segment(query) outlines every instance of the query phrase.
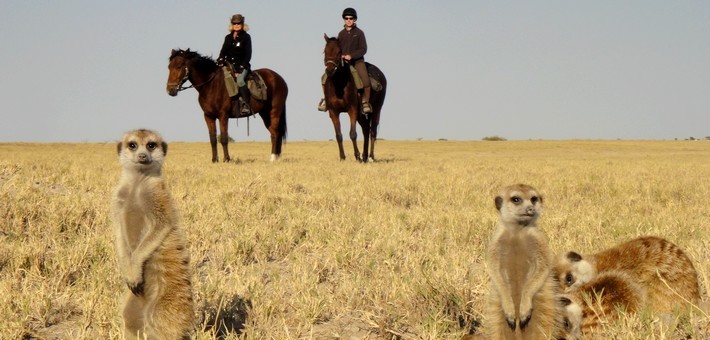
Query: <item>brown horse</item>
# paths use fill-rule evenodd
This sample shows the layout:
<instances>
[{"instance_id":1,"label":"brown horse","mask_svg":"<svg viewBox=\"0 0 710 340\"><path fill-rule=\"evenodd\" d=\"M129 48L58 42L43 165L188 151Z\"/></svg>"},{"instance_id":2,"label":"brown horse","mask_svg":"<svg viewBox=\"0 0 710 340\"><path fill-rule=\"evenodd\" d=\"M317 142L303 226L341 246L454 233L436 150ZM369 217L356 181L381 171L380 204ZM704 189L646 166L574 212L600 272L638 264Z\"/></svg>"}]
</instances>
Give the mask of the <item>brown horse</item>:
<instances>
[{"instance_id":1,"label":"brown horse","mask_svg":"<svg viewBox=\"0 0 710 340\"><path fill-rule=\"evenodd\" d=\"M350 118L350 137L352 141L356 160L368 162L368 146L369 148L369 160L374 162L374 151L381 111L385 98L387 83L385 76L375 65L367 63L368 74L382 85L382 89L378 91L372 90L370 101L372 112L368 114L363 114L357 90L348 66L344 64L341 58L341 51L337 38L324 36L326 43L324 51L325 72L327 77L323 87L326 106L334 126L341 161L345 159L339 115L342 112L347 112ZM357 144L356 120L360 125L364 136L363 155L362 160Z\"/></svg>"},{"instance_id":2,"label":"brown horse","mask_svg":"<svg viewBox=\"0 0 710 340\"><path fill-rule=\"evenodd\" d=\"M232 112L233 102L230 98L226 89L224 78L224 73L214 60L187 49L188 50L172 50L168 65L169 73L167 84L167 91L170 96L177 96L179 91L189 88L181 86L188 80L198 92L198 100L203 112L208 129L212 152L212 162L218 162L216 126L216 120L219 119L220 131L220 142L223 148L224 162L231 161L228 149L228 120ZM287 84L279 74L269 69L263 68L252 71L261 75L267 88L267 100L261 101L251 96L250 104L252 111L259 114L270 133L272 146L271 155L271 162L281 157L282 144L286 137L287 128L286 121L286 108L285 104L288 93Z\"/></svg>"}]
</instances>

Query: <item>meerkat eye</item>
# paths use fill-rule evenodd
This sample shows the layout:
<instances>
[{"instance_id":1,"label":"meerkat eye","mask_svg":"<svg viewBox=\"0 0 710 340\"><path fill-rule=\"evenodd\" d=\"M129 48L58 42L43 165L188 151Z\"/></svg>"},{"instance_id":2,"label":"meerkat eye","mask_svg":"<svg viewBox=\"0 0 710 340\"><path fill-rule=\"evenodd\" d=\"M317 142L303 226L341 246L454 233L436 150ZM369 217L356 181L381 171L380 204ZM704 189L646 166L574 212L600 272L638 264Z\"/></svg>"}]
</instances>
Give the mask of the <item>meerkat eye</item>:
<instances>
[{"instance_id":1,"label":"meerkat eye","mask_svg":"<svg viewBox=\"0 0 710 340\"><path fill-rule=\"evenodd\" d=\"M137 144L134 142L129 142L128 144L128 148L131 150L135 150L137 148Z\"/></svg>"},{"instance_id":2,"label":"meerkat eye","mask_svg":"<svg viewBox=\"0 0 710 340\"><path fill-rule=\"evenodd\" d=\"M511 201L516 204L520 204L522 201L522 199L521 198L517 196L513 196L512 198L511 196Z\"/></svg>"},{"instance_id":3,"label":"meerkat eye","mask_svg":"<svg viewBox=\"0 0 710 340\"><path fill-rule=\"evenodd\" d=\"M537 196L533 196L531 199L531 202L534 204L538 202L538 198Z\"/></svg>"},{"instance_id":4,"label":"meerkat eye","mask_svg":"<svg viewBox=\"0 0 710 340\"><path fill-rule=\"evenodd\" d=\"M154 142L149 142L147 145L148 150L154 150L157 146L158 145Z\"/></svg>"},{"instance_id":5,"label":"meerkat eye","mask_svg":"<svg viewBox=\"0 0 710 340\"><path fill-rule=\"evenodd\" d=\"M565 277L565 282L568 284L566 285L570 285L574 282L574 278L572 274L571 273L567 273L567 275Z\"/></svg>"}]
</instances>

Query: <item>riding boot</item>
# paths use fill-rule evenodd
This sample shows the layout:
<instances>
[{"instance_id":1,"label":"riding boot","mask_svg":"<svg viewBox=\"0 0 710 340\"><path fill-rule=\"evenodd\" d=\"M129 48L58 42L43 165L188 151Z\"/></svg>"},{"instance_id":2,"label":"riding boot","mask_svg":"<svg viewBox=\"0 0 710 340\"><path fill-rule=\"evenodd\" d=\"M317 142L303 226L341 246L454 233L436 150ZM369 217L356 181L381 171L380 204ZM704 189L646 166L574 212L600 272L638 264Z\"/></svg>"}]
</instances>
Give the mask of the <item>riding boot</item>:
<instances>
[{"instance_id":1,"label":"riding boot","mask_svg":"<svg viewBox=\"0 0 710 340\"><path fill-rule=\"evenodd\" d=\"M250 115L251 113L250 104L249 106L250 100L250 93L248 88L245 84L245 86L239 87L239 91L242 102L241 109L241 114L244 115Z\"/></svg>"},{"instance_id":2,"label":"riding boot","mask_svg":"<svg viewBox=\"0 0 710 340\"><path fill-rule=\"evenodd\" d=\"M318 106L318 111L326 112L327 110L327 108L325 102L325 98L321 98L319 103Z\"/></svg>"},{"instance_id":3,"label":"riding boot","mask_svg":"<svg viewBox=\"0 0 710 340\"><path fill-rule=\"evenodd\" d=\"M369 103L371 88L370 86L366 87L365 87L363 92L362 99L362 109L364 113L371 113L372 109Z\"/></svg>"}]
</instances>

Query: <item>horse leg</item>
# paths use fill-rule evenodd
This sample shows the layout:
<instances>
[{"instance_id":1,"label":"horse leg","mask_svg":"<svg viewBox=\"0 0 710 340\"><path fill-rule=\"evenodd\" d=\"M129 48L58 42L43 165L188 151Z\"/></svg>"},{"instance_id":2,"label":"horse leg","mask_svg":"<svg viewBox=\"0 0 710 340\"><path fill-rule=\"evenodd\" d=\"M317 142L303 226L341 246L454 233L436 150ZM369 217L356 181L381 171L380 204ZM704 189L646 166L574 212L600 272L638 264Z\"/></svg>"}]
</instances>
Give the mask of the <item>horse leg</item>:
<instances>
[{"instance_id":1,"label":"horse leg","mask_svg":"<svg viewBox=\"0 0 710 340\"><path fill-rule=\"evenodd\" d=\"M212 163L218 162L217 146L216 129L216 120L205 115L205 120L207 125L210 142L212 154Z\"/></svg>"},{"instance_id":2,"label":"horse leg","mask_svg":"<svg viewBox=\"0 0 710 340\"><path fill-rule=\"evenodd\" d=\"M353 113L355 114L350 114L350 138L353 144L354 153L355 157L358 161L362 161L361 159L359 150L357 144L357 124L356 119L357 113Z\"/></svg>"},{"instance_id":3,"label":"horse leg","mask_svg":"<svg viewBox=\"0 0 710 340\"><path fill-rule=\"evenodd\" d=\"M270 161L273 162L279 158L280 154L280 145L277 144L280 142L279 132L278 128L280 121L278 113L276 108L272 108L269 116L265 115L261 115L264 123L266 127L269 131L272 145Z\"/></svg>"},{"instance_id":4,"label":"horse leg","mask_svg":"<svg viewBox=\"0 0 710 340\"><path fill-rule=\"evenodd\" d=\"M339 150L340 160L345 160L345 155L343 145L343 139L342 135L341 130L339 115L334 112L335 111L329 110L329 114L333 124L335 132L336 140L338 144Z\"/></svg>"},{"instance_id":5,"label":"horse leg","mask_svg":"<svg viewBox=\"0 0 710 340\"><path fill-rule=\"evenodd\" d=\"M228 119L229 115L225 113L225 114L220 115L219 121L220 123L220 142L222 146L223 150L224 158L223 162L228 162L232 160L229 154L228 147L229 138L228 131Z\"/></svg>"},{"instance_id":6,"label":"horse leg","mask_svg":"<svg viewBox=\"0 0 710 340\"><path fill-rule=\"evenodd\" d=\"M370 130L370 153L369 157L371 162L375 162L374 152L377 135L378 125L377 116L374 116ZM380 113L376 113L374 114L378 114Z\"/></svg>"},{"instance_id":7,"label":"horse leg","mask_svg":"<svg viewBox=\"0 0 710 340\"><path fill-rule=\"evenodd\" d=\"M363 148L362 161L366 163L368 160L368 153L370 141L370 133L371 135L370 123L368 119L364 117L360 119L360 123L363 133Z\"/></svg>"}]
</instances>

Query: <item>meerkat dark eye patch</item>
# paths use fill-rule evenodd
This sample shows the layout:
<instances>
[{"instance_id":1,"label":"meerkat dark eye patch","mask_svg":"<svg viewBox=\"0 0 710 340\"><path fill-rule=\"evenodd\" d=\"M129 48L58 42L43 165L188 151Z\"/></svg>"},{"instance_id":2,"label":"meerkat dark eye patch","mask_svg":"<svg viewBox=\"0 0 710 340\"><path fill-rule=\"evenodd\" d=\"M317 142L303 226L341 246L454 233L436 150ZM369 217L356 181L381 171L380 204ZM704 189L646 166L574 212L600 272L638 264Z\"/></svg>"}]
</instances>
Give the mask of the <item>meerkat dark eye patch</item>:
<instances>
[{"instance_id":1,"label":"meerkat dark eye patch","mask_svg":"<svg viewBox=\"0 0 710 340\"><path fill-rule=\"evenodd\" d=\"M537 196L534 196L531 198L531 202L534 204L538 202L539 200Z\"/></svg>"},{"instance_id":2,"label":"meerkat dark eye patch","mask_svg":"<svg viewBox=\"0 0 710 340\"><path fill-rule=\"evenodd\" d=\"M561 297L560 296L559 301L563 306L567 306L571 304L572 302L569 298L565 297Z\"/></svg>"},{"instance_id":3,"label":"meerkat dark eye patch","mask_svg":"<svg viewBox=\"0 0 710 340\"><path fill-rule=\"evenodd\" d=\"M129 150L135 150L137 147L137 143L133 142L129 142L128 145Z\"/></svg>"},{"instance_id":4,"label":"meerkat dark eye patch","mask_svg":"<svg viewBox=\"0 0 710 340\"><path fill-rule=\"evenodd\" d=\"M153 150L157 147L157 144L154 142L150 142L147 144L147 148L152 151Z\"/></svg>"},{"instance_id":5,"label":"meerkat dark eye patch","mask_svg":"<svg viewBox=\"0 0 710 340\"><path fill-rule=\"evenodd\" d=\"M522 199L521 198L517 196L513 196L512 198L511 196L511 201L516 204L520 204L522 201Z\"/></svg>"}]
</instances>

